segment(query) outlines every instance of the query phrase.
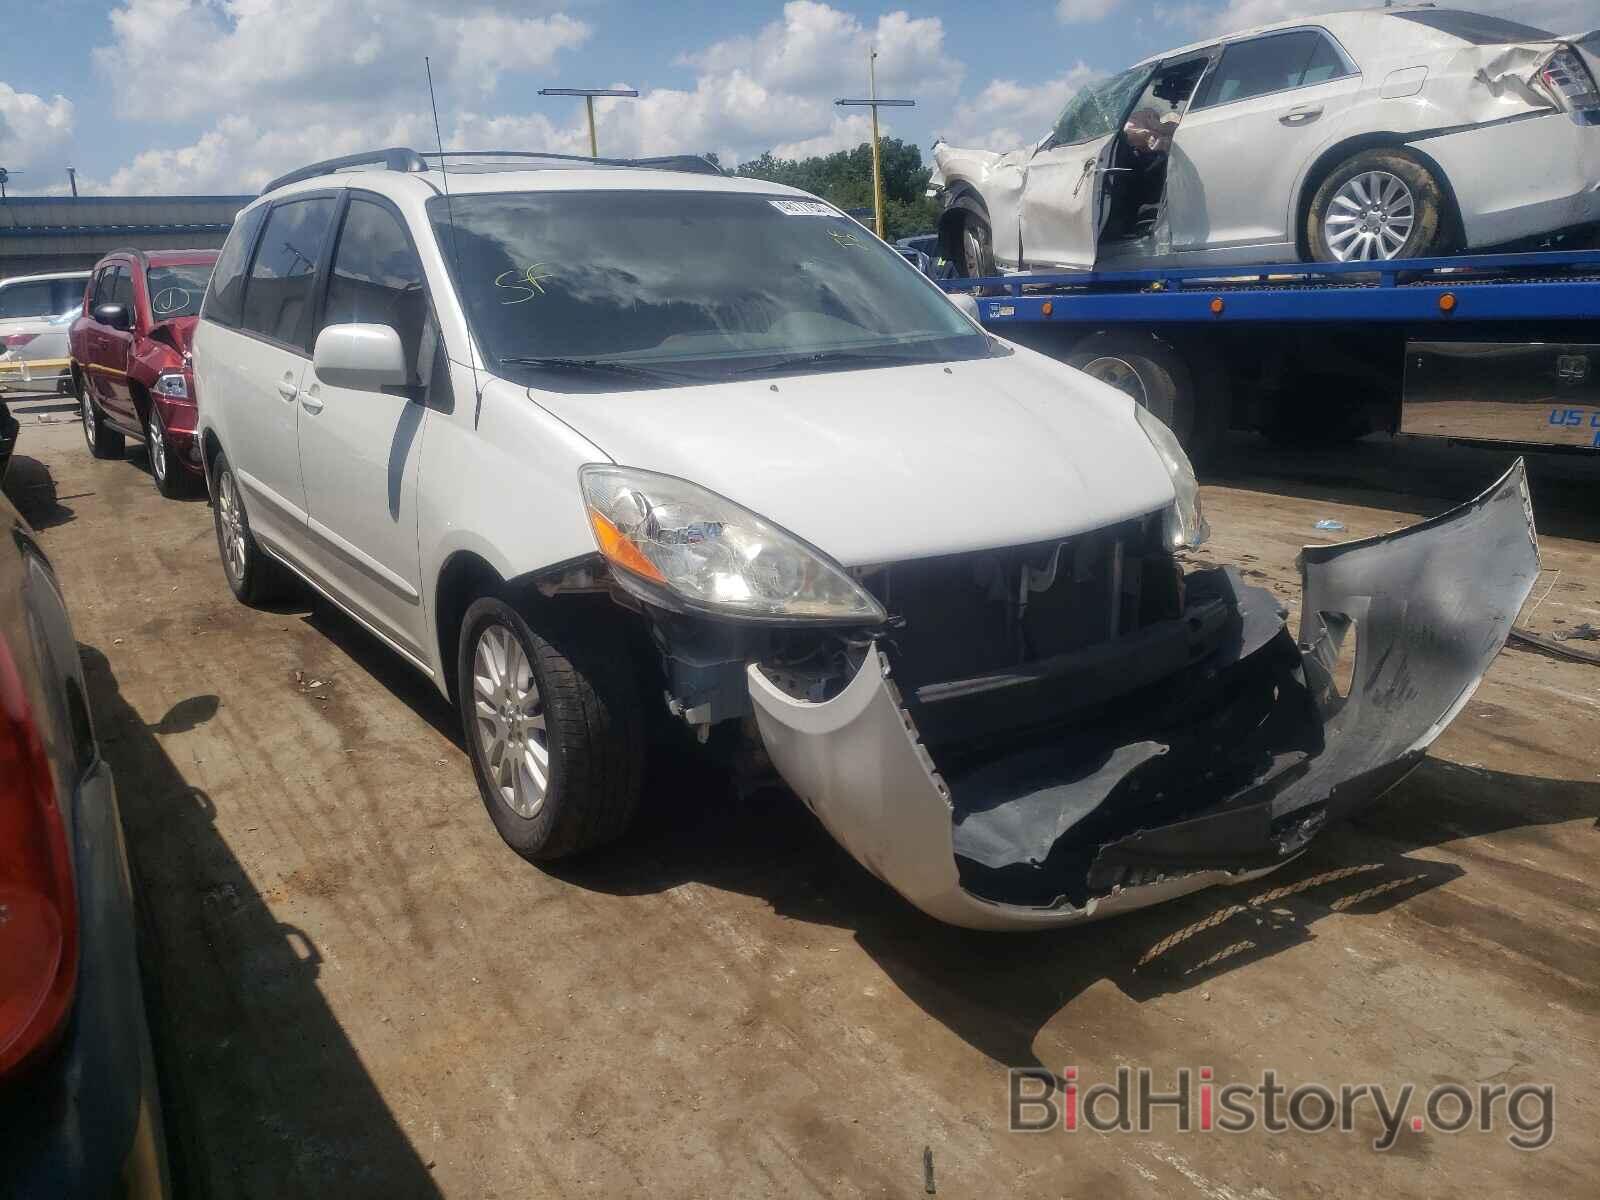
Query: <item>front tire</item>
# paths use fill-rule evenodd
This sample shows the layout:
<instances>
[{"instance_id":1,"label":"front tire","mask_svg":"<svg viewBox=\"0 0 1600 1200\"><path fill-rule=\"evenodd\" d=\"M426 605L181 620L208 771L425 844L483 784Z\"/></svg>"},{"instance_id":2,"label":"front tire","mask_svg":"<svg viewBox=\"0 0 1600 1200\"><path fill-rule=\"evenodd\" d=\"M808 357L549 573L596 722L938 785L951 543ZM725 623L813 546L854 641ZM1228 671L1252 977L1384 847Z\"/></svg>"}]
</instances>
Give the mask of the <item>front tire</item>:
<instances>
[{"instance_id":1,"label":"front tire","mask_svg":"<svg viewBox=\"0 0 1600 1200\"><path fill-rule=\"evenodd\" d=\"M1365 150L1345 160L1330 173L1315 192L1307 216L1306 237L1314 261L1380 261L1428 256L1448 252L1445 192L1431 170L1409 152L1393 149Z\"/></svg>"},{"instance_id":2,"label":"front tire","mask_svg":"<svg viewBox=\"0 0 1600 1200\"><path fill-rule=\"evenodd\" d=\"M458 644L457 679L458 706L480 794L491 819L507 844L525 858L541 862L565 857L616 839L629 828L638 810L645 739L638 688L619 640L594 638L582 626L542 622L539 633L505 600L492 596L477 600L466 611Z\"/></svg>"},{"instance_id":3,"label":"front tire","mask_svg":"<svg viewBox=\"0 0 1600 1200\"><path fill-rule=\"evenodd\" d=\"M98 459L110 459L121 458L125 451L125 439L122 432L111 427L96 405L85 379L80 376L76 384L86 444L92 456Z\"/></svg>"},{"instance_id":4,"label":"front tire","mask_svg":"<svg viewBox=\"0 0 1600 1200\"><path fill-rule=\"evenodd\" d=\"M158 407L151 402L145 428L146 444L152 477L160 494L165 498L174 499L181 498L188 493L188 479L167 440L165 429L160 417Z\"/></svg>"},{"instance_id":5,"label":"front tire","mask_svg":"<svg viewBox=\"0 0 1600 1200\"><path fill-rule=\"evenodd\" d=\"M980 214L971 210L963 210L960 228L960 239L961 253L958 260L963 278L996 277L999 273L992 246L992 234L988 221Z\"/></svg>"},{"instance_id":6,"label":"front tire","mask_svg":"<svg viewBox=\"0 0 1600 1200\"><path fill-rule=\"evenodd\" d=\"M253 538L239 486L225 455L219 450L212 465L215 494L212 506L215 531L226 578L237 599L251 607L261 607L280 596L288 586L288 571L264 552Z\"/></svg>"}]
</instances>

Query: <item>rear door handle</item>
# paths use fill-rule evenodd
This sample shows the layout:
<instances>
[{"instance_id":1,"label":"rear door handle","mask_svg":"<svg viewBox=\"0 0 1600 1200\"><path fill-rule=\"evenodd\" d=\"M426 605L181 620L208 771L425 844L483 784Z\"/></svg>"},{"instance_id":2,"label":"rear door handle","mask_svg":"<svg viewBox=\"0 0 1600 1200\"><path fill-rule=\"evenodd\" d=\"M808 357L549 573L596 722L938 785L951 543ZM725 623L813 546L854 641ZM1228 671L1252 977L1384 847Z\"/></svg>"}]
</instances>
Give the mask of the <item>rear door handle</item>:
<instances>
[{"instance_id":1,"label":"rear door handle","mask_svg":"<svg viewBox=\"0 0 1600 1200\"><path fill-rule=\"evenodd\" d=\"M1308 124L1320 117L1324 111L1320 105L1315 107L1299 107L1291 110L1279 118L1281 124L1288 126L1295 126Z\"/></svg>"},{"instance_id":2,"label":"rear door handle","mask_svg":"<svg viewBox=\"0 0 1600 1200\"><path fill-rule=\"evenodd\" d=\"M299 390L294 381L288 378L284 378L277 382L276 387L282 397L291 402L297 398Z\"/></svg>"}]
</instances>

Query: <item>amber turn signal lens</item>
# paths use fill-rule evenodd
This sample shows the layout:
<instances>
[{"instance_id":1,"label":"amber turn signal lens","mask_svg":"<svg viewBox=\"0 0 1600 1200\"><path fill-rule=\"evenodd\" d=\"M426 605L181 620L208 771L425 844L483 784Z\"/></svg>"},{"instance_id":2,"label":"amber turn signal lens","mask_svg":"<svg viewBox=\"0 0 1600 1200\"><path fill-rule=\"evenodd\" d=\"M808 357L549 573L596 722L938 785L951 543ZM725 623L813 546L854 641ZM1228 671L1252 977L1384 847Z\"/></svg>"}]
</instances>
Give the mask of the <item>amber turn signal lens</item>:
<instances>
[{"instance_id":1,"label":"amber turn signal lens","mask_svg":"<svg viewBox=\"0 0 1600 1200\"><path fill-rule=\"evenodd\" d=\"M1438 305L1441 311L1448 313L1453 311L1456 307L1457 301L1453 293L1445 293L1439 298Z\"/></svg>"},{"instance_id":2,"label":"amber turn signal lens","mask_svg":"<svg viewBox=\"0 0 1600 1200\"><path fill-rule=\"evenodd\" d=\"M642 577L658 583L665 583L665 578L657 567L605 516L592 507L587 510L602 554L609 562Z\"/></svg>"},{"instance_id":3,"label":"amber turn signal lens","mask_svg":"<svg viewBox=\"0 0 1600 1200\"><path fill-rule=\"evenodd\" d=\"M1215 315L1221 315L1225 307L1224 300L1220 297L1214 297L1211 301L1209 307L1211 312Z\"/></svg>"}]
</instances>

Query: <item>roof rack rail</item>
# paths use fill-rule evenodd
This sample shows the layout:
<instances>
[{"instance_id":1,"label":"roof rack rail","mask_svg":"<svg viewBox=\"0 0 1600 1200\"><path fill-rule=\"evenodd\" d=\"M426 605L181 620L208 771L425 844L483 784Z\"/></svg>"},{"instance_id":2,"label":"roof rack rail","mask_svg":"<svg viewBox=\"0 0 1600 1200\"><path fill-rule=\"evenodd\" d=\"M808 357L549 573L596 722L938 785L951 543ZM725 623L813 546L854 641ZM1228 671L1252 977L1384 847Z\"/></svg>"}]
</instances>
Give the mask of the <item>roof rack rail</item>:
<instances>
[{"instance_id":1,"label":"roof rack rail","mask_svg":"<svg viewBox=\"0 0 1600 1200\"><path fill-rule=\"evenodd\" d=\"M404 147L392 147L344 156L313 163L273 179L262 188L263 195L290 184L349 168L382 164L387 170L411 173L427 171L428 167L422 157L414 150Z\"/></svg>"},{"instance_id":2,"label":"roof rack rail","mask_svg":"<svg viewBox=\"0 0 1600 1200\"><path fill-rule=\"evenodd\" d=\"M102 259L113 255L124 254L132 256L143 266L148 266L147 252L140 248L129 246L121 246L108 251L101 255Z\"/></svg>"},{"instance_id":3,"label":"roof rack rail","mask_svg":"<svg viewBox=\"0 0 1600 1200\"><path fill-rule=\"evenodd\" d=\"M676 155L633 158L595 157L552 152L511 150L451 150L442 152L445 159L471 158L518 158L592 164L598 166L673 170L691 173L723 175L722 169L705 157L696 155ZM439 151L421 152L421 157L426 160L442 158Z\"/></svg>"},{"instance_id":4,"label":"roof rack rail","mask_svg":"<svg viewBox=\"0 0 1600 1200\"><path fill-rule=\"evenodd\" d=\"M509 150L460 150L419 152L405 147L392 147L315 162L273 179L261 189L262 195L294 183L351 168L380 165L391 172L416 173L429 171L428 160L482 159L509 158L556 161L606 167L655 169L722 176L725 172L707 158L695 155L675 155L638 158L602 158L550 152Z\"/></svg>"}]
</instances>

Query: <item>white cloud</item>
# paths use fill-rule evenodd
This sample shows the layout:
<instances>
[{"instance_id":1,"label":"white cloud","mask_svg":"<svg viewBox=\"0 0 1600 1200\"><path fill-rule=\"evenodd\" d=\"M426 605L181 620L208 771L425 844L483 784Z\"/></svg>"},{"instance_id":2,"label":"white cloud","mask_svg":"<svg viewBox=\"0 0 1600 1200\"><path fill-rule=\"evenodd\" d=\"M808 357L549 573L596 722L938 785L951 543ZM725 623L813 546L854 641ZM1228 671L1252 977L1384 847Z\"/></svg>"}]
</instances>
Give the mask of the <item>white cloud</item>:
<instances>
[{"instance_id":1,"label":"white cloud","mask_svg":"<svg viewBox=\"0 0 1600 1200\"><path fill-rule=\"evenodd\" d=\"M58 164L44 162L48 153L64 146L73 131L74 109L72 102L59 94L48 100L35 94L19 92L0 80L0 164L14 170L47 165L54 169Z\"/></svg>"},{"instance_id":2,"label":"white cloud","mask_svg":"<svg viewBox=\"0 0 1600 1200\"><path fill-rule=\"evenodd\" d=\"M1104 74L1080 61L1059 76L1041 84L1024 84L1008 79L993 79L972 100L963 102L956 107L949 127L940 133L952 144L1003 151L1034 143L1050 129L1067 99L1087 83Z\"/></svg>"},{"instance_id":3,"label":"white cloud","mask_svg":"<svg viewBox=\"0 0 1600 1200\"><path fill-rule=\"evenodd\" d=\"M513 15L510 0L496 0L443 17L425 0L295 0L293 19L284 17L286 0L126 0L112 16L114 43L94 52L101 71L123 77L151 76L171 60L173 44L184 46L186 80L206 81L191 92L143 88L127 113L146 121L209 118L208 127L186 146L145 150L95 189L166 192L243 190L314 159L389 144L431 145L434 139L420 63L424 52L434 54L434 73L466 110L447 120L446 141L457 146L521 147L587 154L589 140L581 101L537 113L507 112L496 100L496 86L507 73L542 65L592 36L587 24L558 12L536 17ZM728 163L771 149L787 154L826 152L865 141L870 123L865 112L836 109L835 97L865 93L868 50L876 47L879 94L939 102L957 93L964 66L946 52L942 21L893 10L868 21L815 0L791 0L776 19L749 36L719 40L679 61L696 73L692 86L646 88L638 100L598 100L595 112L602 155L716 152Z\"/></svg>"},{"instance_id":4,"label":"white cloud","mask_svg":"<svg viewBox=\"0 0 1600 1200\"><path fill-rule=\"evenodd\" d=\"M871 140L871 118L864 113L857 112L844 116L834 114L831 127L824 132L798 141L777 144L770 148L775 157L783 159L799 159L830 154L840 150L851 149ZM880 137L892 137L892 130L889 124L880 118Z\"/></svg>"},{"instance_id":5,"label":"white cloud","mask_svg":"<svg viewBox=\"0 0 1600 1200\"><path fill-rule=\"evenodd\" d=\"M120 116L169 120L204 116L221 110L244 115L263 114L270 108L285 116L338 107L359 112L391 107L396 100L413 109L425 95L423 57L432 54L439 79L483 92L492 91L505 71L545 66L561 51L582 43L592 34L588 25L559 12L545 17L519 17L506 10L516 5L485 3L442 16L425 0L293 0L126 0L110 14L112 44L93 49L93 63L109 80L169 80L171 85L119 88ZM172 76L174 53L182 53L183 72Z\"/></svg>"},{"instance_id":6,"label":"white cloud","mask_svg":"<svg viewBox=\"0 0 1600 1200\"><path fill-rule=\"evenodd\" d=\"M1056 8L1058 19L1065 24L1092 23L1101 21L1120 5L1121 0L1058 0Z\"/></svg>"}]
</instances>

